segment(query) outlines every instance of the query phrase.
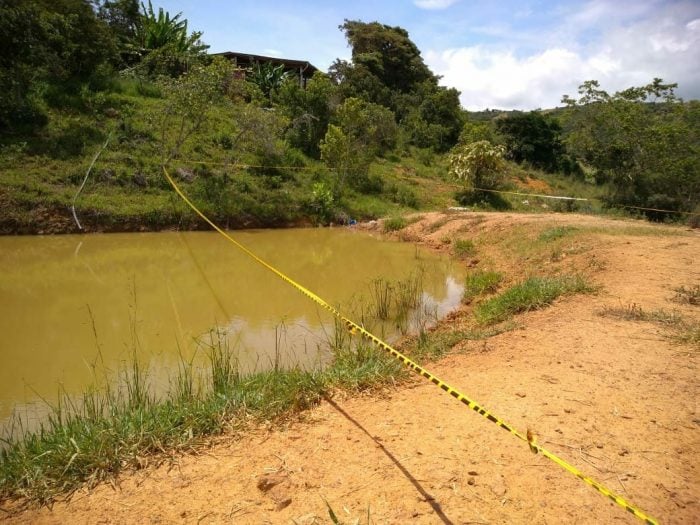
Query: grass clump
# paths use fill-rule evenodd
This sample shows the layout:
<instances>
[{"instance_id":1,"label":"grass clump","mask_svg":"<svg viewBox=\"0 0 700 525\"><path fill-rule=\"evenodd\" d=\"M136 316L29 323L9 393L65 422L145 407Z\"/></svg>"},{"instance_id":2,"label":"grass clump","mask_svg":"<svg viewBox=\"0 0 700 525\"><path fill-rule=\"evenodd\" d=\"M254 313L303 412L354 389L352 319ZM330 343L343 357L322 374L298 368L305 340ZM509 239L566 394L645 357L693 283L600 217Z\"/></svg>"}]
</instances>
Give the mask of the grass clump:
<instances>
[{"instance_id":1,"label":"grass clump","mask_svg":"<svg viewBox=\"0 0 700 525\"><path fill-rule=\"evenodd\" d=\"M561 226L547 229L541 232L537 240L544 242L548 242L559 239L568 235L574 232L578 231L578 228L570 226Z\"/></svg>"},{"instance_id":2,"label":"grass clump","mask_svg":"<svg viewBox=\"0 0 700 525\"><path fill-rule=\"evenodd\" d=\"M646 311L638 303L632 303L626 306L612 307L605 307L601 312L601 316L633 321L643 321L654 322L665 325L677 325L683 321L682 316L677 312L673 311L669 312L665 310L661 309L650 311Z\"/></svg>"},{"instance_id":3,"label":"grass clump","mask_svg":"<svg viewBox=\"0 0 700 525\"><path fill-rule=\"evenodd\" d=\"M482 341L512 330L516 328L516 324L511 321L497 325L488 327L483 329L475 328L445 331L441 330L431 331L422 331L415 337L407 341L408 353L416 359L436 359L441 357L451 351L456 344L465 341Z\"/></svg>"},{"instance_id":4,"label":"grass clump","mask_svg":"<svg viewBox=\"0 0 700 525\"><path fill-rule=\"evenodd\" d=\"M695 322L693 323L684 323L681 328L677 333L675 338L678 342L691 345L700 350L700 322Z\"/></svg>"},{"instance_id":5,"label":"grass clump","mask_svg":"<svg viewBox=\"0 0 700 525\"><path fill-rule=\"evenodd\" d=\"M369 284L369 297L366 305L369 309L359 314L363 321L371 323L375 321L390 322L404 335L411 327L411 313L415 316L419 314L423 292L423 270L419 269L404 279L393 281L381 278L372 280ZM364 313L369 313L370 317L366 318Z\"/></svg>"},{"instance_id":6,"label":"grass clump","mask_svg":"<svg viewBox=\"0 0 700 525\"><path fill-rule=\"evenodd\" d=\"M683 304L698 306L700 305L700 285L695 285L687 288L684 286L675 289L676 294L673 299L676 302Z\"/></svg>"},{"instance_id":7,"label":"grass clump","mask_svg":"<svg viewBox=\"0 0 700 525\"><path fill-rule=\"evenodd\" d=\"M551 277L532 277L521 283L515 285L501 294L482 303L477 306L474 313L478 322L482 324L492 324L506 320L515 314L541 308L550 304L558 297L564 295L589 292L593 291L593 287L580 275L563 275Z\"/></svg>"},{"instance_id":8,"label":"grass clump","mask_svg":"<svg viewBox=\"0 0 700 525\"><path fill-rule=\"evenodd\" d=\"M673 333L672 339L680 343L688 344L700 349L700 322L694 321L688 321L679 313L675 311L670 312L662 309L648 311L644 309L636 303L632 303L626 306L612 307L606 307L600 312L600 316L632 321L642 321L655 323L671 329Z\"/></svg>"},{"instance_id":9,"label":"grass clump","mask_svg":"<svg viewBox=\"0 0 700 525\"><path fill-rule=\"evenodd\" d=\"M463 302L468 303L477 297L485 294L492 293L496 291L503 278L501 273L494 271L477 270L468 274L465 280L465 287L463 297Z\"/></svg>"},{"instance_id":10,"label":"grass clump","mask_svg":"<svg viewBox=\"0 0 700 525\"><path fill-rule=\"evenodd\" d=\"M456 239L453 244L453 251L455 256L461 258L474 256L476 253L476 247L473 241L469 239Z\"/></svg>"},{"instance_id":11,"label":"grass clump","mask_svg":"<svg viewBox=\"0 0 700 525\"><path fill-rule=\"evenodd\" d=\"M383 232L387 233L400 230L406 227L409 223L407 219L403 217L398 216L387 218L383 223Z\"/></svg>"}]
</instances>

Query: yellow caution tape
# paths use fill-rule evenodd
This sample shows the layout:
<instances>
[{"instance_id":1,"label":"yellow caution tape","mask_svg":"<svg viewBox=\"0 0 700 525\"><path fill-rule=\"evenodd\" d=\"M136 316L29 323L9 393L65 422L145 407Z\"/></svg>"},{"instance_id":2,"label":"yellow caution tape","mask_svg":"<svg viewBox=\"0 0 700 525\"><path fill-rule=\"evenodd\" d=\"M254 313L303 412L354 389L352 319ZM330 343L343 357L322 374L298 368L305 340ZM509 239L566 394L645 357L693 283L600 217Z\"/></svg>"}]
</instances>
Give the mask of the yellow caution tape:
<instances>
[{"instance_id":1,"label":"yellow caution tape","mask_svg":"<svg viewBox=\"0 0 700 525\"><path fill-rule=\"evenodd\" d=\"M233 238L201 212L185 195L163 166L164 175L176 192L187 204L191 209L220 234L258 263L341 320L350 333L354 335L358 334L403 363L408 367L440 388L485 418L527 443L532 452L541 454L586 483L641 520L651 525L657 525L658 522L614 492L587 476L571 465L543 447L535 443L535 439L529 431L524 435L513 427L489 412L475 401L461 393L359 325L344 316L334 307L312 292L269 264Z\"/></svg>"}]
</instances>

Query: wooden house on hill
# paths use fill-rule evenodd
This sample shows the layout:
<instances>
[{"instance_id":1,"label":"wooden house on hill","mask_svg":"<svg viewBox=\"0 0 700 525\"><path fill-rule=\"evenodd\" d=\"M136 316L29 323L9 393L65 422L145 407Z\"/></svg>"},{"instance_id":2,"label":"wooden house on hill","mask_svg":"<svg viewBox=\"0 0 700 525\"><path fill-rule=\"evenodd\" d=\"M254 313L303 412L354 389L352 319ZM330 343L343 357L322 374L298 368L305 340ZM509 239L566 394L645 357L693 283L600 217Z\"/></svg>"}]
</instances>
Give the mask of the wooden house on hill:
<instances>
[{"instance_id":1,"label":"wooden house on hill","mask_svg":"<svg viewBox=\"0 0 700 525\"><path fill-rule=\"evenodd\" d=\"M299 80L301 86L305 87L307 82L318 69L307 61L289 59L228 51L229 52L216 53L216 55L224 57L230 60L240 69L245 70L252 68L256 64L272 64L276 66L283 65L286 73L295 75Z\"/></svg>"}]
</instances>

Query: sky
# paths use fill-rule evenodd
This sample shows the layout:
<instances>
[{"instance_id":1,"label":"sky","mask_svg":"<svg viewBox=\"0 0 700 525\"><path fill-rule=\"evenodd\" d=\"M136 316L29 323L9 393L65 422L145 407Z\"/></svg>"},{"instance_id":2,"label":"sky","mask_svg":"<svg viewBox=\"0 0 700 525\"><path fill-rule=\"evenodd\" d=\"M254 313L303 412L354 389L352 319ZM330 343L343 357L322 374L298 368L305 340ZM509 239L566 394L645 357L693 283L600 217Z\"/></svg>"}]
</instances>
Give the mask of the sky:
<instances>
[{"instance_id":1,"label":"sky","mask_svg":"<svg viewBox=\"0 0 700 525\"><path fill-rule=\"evenodd\" d=\"M191 30L201 31L203 41L210 46L210 52L233 51L306 60L325 72L336 58L350 60L351 50L338 26L346 19L381 23L406 29L431 70L442 77L440 84L458 89L463 107L468 110L549 108L559 105L563 94L576 96L578 86L586 80L597 79L608 93L649 83L656 77L679 84L677 94L686 99L700 99L700 0L659 1L655 0L521 1L507 0L353 0L342 1L236 0L153 0L154 8L162 7L173 15L181 11Z\"/></svg>"}]
</instances>

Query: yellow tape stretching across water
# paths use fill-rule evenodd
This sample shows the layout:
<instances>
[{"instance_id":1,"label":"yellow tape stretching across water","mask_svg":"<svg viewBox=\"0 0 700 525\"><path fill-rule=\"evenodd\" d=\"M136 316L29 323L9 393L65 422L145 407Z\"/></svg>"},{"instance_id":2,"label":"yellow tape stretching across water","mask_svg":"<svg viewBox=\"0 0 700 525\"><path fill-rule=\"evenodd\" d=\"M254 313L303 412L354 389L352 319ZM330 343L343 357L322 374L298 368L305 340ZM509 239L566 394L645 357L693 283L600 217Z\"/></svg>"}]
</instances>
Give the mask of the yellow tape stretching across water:
<instances>
[{"instance_id":1,"label":"yellow tape stretching across water","mask_svg":"<svg viewBox=\"0 0 700 525\"><path fill-rule=\"evenodd\" d=\"M341 320L351 334L358 334L371 342L377 347L387 352L420 375L424 377L461 402L482 416L528 444L532 452L541 454L554 462L575 476L591 486L600 493L648 524L656 525L657 521L612 491L581 472L576 468L536 443L530 435L523 434L499 418L489 412L475 401L464 395L359 325L344 316L334 307L312 292L266 262L233 238L202 213L185 195L163 167L165 177L177 193L193 211L229 241L261 265L270 271Z\"/></svg>"}]
</instances>

